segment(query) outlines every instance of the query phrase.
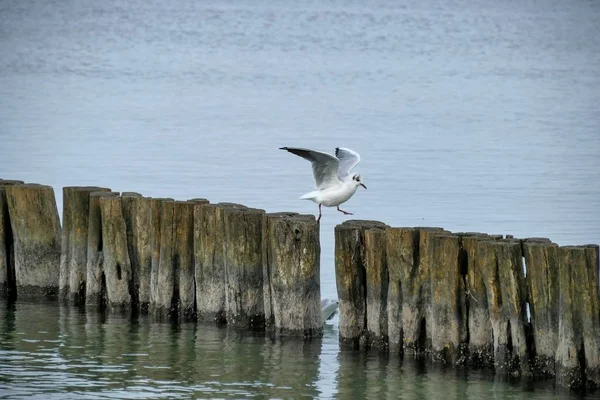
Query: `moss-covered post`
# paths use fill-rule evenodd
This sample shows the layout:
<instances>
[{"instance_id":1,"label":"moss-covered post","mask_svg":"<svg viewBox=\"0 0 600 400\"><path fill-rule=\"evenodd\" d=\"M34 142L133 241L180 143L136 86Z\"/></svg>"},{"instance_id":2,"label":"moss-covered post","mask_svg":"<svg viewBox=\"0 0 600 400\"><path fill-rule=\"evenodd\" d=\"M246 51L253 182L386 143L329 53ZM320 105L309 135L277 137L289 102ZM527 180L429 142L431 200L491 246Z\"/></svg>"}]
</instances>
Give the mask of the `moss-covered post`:
<instances>
[{"instance_id":1,"label":"moss-covered post","mask_svg":"<svg viewBox=\"0 0 600 400\"><path fill-rule=\"evenodd\" d=\"M265 328L265 317L263 287L263 226L264 211L250 208L224 207L224 227L225 263L227 278L226 294L227 316L227 323L235 326L261 330Z\"/></svg>"},{"instance_id":2,"label":"moss-covered post","mask_svg":"<svg viewBox=\"0 0 600 400\"><path fill-rule=\"evenodd\" d=\"M335 265L336 283L339 301L340 328L340 343L356 348L365 345L367 329L366 325L367 313L366 294L365 245L364 232L368 229L385 229L386 224L376 221L349 220L335 227Z\"/></svg>"},{"instance_id":3,"label":"moss-covered post","mask_svg":"<svg viewBox=\"0 0 600 400\"><path fill-rule=\"evenodd\" d=\"M387 348L388 344L388 314L387 307L388 303L387 299L389 282L386 250L386 230L382 229L369 229L364 232L365 247L366 295L366 308L367 320L366 322L368 345L374 347L383 348Z\"/></svg>"},{"instance_id":4,"label":"moss-covered post","mask_svg":"<svg viewBox=\"0 0 600 400\"><path fill-rule=\"evenodd\" d=\"M461 355L461 338L463 333L461 330L467 317L466 310L462 307L464 298L464 282L461 276L459 263L460 245L460 239L457 235L443 234L432 235L431 242L433 252L431 266L431 291L432 295L431 304L432 309L431 322L432 357L434 361L450 364L455 364Z\"/></svg>"},{"instance_id":5,"label":"moss-covered post","mask_svg":"<svg viewBox=\"0 0 600 400\"><path fill-rule=\"evenodd\" d=\"M533 341L535 345L536 355L533 365L535 375L549 377L555 375L555 359L558 341L559 304L560 290L558 276L559 271L558 252L558 246L548 240L539 240L525 239L523 243L525 261L527 268L527 277L531 317L533 330Z\"/></svg>"},{"instance_id":6,"label":"moss-covered post","mask_svg":"<svg viewBox=\"0 0 600 400\"><path fill-rule=\"evenodd\" d=\"M492 329L489 315L487 293L480 264L480 260L477 256L478 252L478 246L481 241L488 241L492 239L487 235L479 233L464 233L459 235L462 237L462 247L461 268L464 275L465 283L465 289L464 296L468 310L468 322L467 327L469 334L469 355L468 364L475 367L492 367L494 364L493 360Z\"/></svg>"},{"instance_id":7,"label":"moss-covered post","mask_svg":"<svg viewBox=\"0 0 600 400\"><path fill-rule=\"evenodd\" d=\"M14 243L15 269L15 279L18 298L38 298L42 297L55 298L58 294L58 282L60 262L61 231L60 222L53 189L51 186L32 184L17 184L3 187L5 188Z\"/></svg>"},{"instance_id":8,"label":"moss-covered post","mask_svg":"<svg viewBox=\"0 0 600 400\"><path fill-rule=\"evenodd\" d=\"M16 288L15 275L13 237L8 208L5 186L17 184L23 184L23 181L13 180L4 180L0 179L0 297L4 297L11 298L16 295Z\"/></svg>"},{"instance_id":9,"label":"moss-covered post","mask_svg":"<svg viewBox=\"0 0 600 400\"><path fill-rule=\"evenodd\" d=\"M179 300L178 308L181 317L185 319L190 319L195 317L195 280L194 257L194 245L193 241L194 229L194 203L190 201L178 201L175 205L175 246L174 261L176 268L176 286L177 296Z\"/></svg>"},{"instance_id":10,"label":"moss-covered post","mask_svg":"<svg viewBox=\"0 0 600 400\"><path fill-rule=\"evenodd\" d=\"M524 321L524 305L526 301L526 289L523 271L521 245L519 240L497 240L495 241L483 241L478 244L478 257L481 262L480 266L486 287L489 313L494 343L494 362L496 370L517 374L526 372L528 368L527 348Z\"/></svg>"},{"instance_id":11,"label":"moss-covered post","mask_svg":"<svg viewBox=\"0 0 600 400\"><path fill-rule=\"evenodd\" d=\"M107 301L109 308L117 310L130 310L132 305L132 298L131 293L133 284L130 259L128 250L127 237L127 230L122 209L122 198L119 196L103 196L99 198L101 214L102 228L103 256L103 269L106 285Z\"/></svg>"},{"instance_id":12,"label":"moss-covered post","mask_svg":"<svg viewBox=\"0 0 600 400\"><path fill-rule=\"evenodd\" d=\"M600 258L598 245L584 245L585 258L585 262L581 264L581 282L583 282L583 289L580 293L582 306L581 309L581 318L583 322L583 340L586 378L591 382L591 386L596 388L600 387L600 285L599 278Z\"/></svg>"},{"instance_id":13,"label":"moss-covered post","mask_svg":"<svg viewBox=\"0 0 600 400\"><path fill-rule=\"evenodd\" d=\"M285 213L266 214L264 231L265 257L263 276L265 282L264 289L271 296L264 296L265 307L268 311L267 320L272 320L273 324L271 328L279 335L295 335L307 337L313 337L322 335L322 327L320 301L320 258L319 227L313 215L301 215Z\"/></svg>"},{"instance_id":14,"label":"moss-covered post","mask_svg":"<svg viewBox=\"0 0 600 400\"><path fill-rule=\"evenodd\" d=\"M558 344L556 355L556 380L562 385L577 389L600 385L600 312L598 282L598 246L594 245L587 246L567 246L559 248L559 275L560 295L559 299Z\"/></svg>"},{"instance_id":15,"label":"moss-covered post","mask_svg":"<svg viewBox=\"0 0 600 400\"><path fill-rule=\"evenodd\" d=\"M405 352L413 355L428 351L431 347L432 315L431 269L433 254L432 239L433 235L446 232L441 228L415 227L416 236L412 253L412 259L407 259L398 264L400 279L402 283L402 321L404 342L403 344Z\"/></svg>"}]
</instances>

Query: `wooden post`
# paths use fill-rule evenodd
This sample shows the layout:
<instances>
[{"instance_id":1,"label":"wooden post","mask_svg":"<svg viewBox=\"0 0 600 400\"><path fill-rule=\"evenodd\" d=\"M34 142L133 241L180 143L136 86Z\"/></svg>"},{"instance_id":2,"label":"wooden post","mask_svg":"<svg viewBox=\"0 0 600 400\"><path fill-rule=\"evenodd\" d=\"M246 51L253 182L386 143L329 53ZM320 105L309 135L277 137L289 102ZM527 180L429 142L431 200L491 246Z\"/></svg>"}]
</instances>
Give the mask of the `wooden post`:
<instances>
[{"instance_id":1,"label":"wooden post","mask_svg":"<svg viewBox=\"0 0 600 400\"><path fill-rule=\"evenodd\" d=\"M165 202L172 202L173 198L151 198L150 201L151 222L150 241L152 252L150 282L150 291L149 308L159 316L165 311L160 309L160 304L161 298L159 292L161 289L159 277L160 272L161 250L163 222L163 210Z\"/></svg>"},{"instance_id":2,"label":"wooden post","mask_svg":"<svg viewBox=\"0 0 600 400\"><path fill-rule=\"evenodd\" d=\"M44 297L53 298L58 295L58 283L60 260L60 223L53 188L49 186L33 184L21 184L17 185L5 186L14 244L15 266L15 276L17 295L22 298L30 297L35 298Z\"/></svg>"},{"instance_id":3,"label":"wooden post","mask_svg":"<svg viewBox=\"0 0 600 400\"><path fill-rule=\"evenodd\" d=\"M414 294L410 290L412 286L409 279L410 273L418 264L419 236L419 231L412 228L388 228L386 231L386 250L389 281L387 300L388 324L388 338L390 351L402 353L404 344L404 330L403 326L404 316L403 308L409 306L408 301ZM405 306L405 296L407 303Z\"/></svg>"},{"instance_id":4,"label":"wooden post","mask_svg":"<svg viewBox=\"0 0 600 400\"><path fill-rule=\"evenodd\" d=\"M223 214L223 206L214 204L194 204L194 247L196 290L197 319L201 321L214 321L221 324L226 323L226 285L227 281L225 268Z\"/></svg>"},{"instance_id":5,"label":"wooden post","mask_svg":"<svg viewBox=\"0 0 600 400\"><path fill-rule=\"evenodd\" d=\"M585 365L585 371L587 380L592 382L590 386L600 388L600 283L599 278L600 258L598 245L584 245L585 258L585 262L580 264L581 272L581 281L583 284L583 288L580 292L582 307L580 308L583 332L583 338Z\"/></svg>"},{"instance_id":6,"label":"wooden post","mask_svg":"<svg viewBox=\"0 0 600 400\"><path fill-rule=\"evenodd\" d=\"M548 240L537 240L527 239L522 242L527 270L527 278L529 293L531 318L533 329L533 340L536 351L536 358L532 363L534 375L547 377L555 375L555 359L558 341L559 303L560 291L558 275L559 273L558 246Z\"/></svg>"},{"instance_id":7,"label":"wooden post","mask_svg":"<svg viewBox=\"0 0 600 400\"><path fill-rule=\"evenodd\" d=\"M263 287L266 292L270 294L270 298L264 297L265 308L269 310L267 321L272 314L273 328L277 335L298 335L306 337L313 337L322 335L322 328L320 298L320 258L319 227L313 215L301 215L286 213L273 213L266 215L265 220L264 238L265 244L265 269L261 272L266 283Z\"/></svg>"},{"instance_id":8,"label":"wooden post","mask_svg":"<svg viewBox=\"0 0 600 400\"><path fill-rule=\"evenodd\" d=\"M437 234L432 236L431 244L433 251L431 267L431 294L432 319L431 324L432 356L433 360L447 364L455 364L461 355L461 340L463 333L461 329L466 321L467 315L463 302L465 290L459 264L460 240L458 236L446 234Z\"/></svg>"},{"instance_id":9,"label":"wooden post","mask_svg":"<svg viewBox=\"0 0 600 400\"><path fill-rule=\"evenodd\" d=\"M62 193L63 195L63 215L61 237L61 251L59 271L59 299L67 299L69 295L69 271L71 251L70 250L70 237L72 233L72 214L70 209L71 207L71 195L74 189L73 187L63 187Z\"/></svg>"},{"instance_id":10,"label":"wooden post","mask_svg":"<svg viewBox=\"0 0 600 400\"><path fill-rule=\"evenodd\" d=\"M387 348L388 344L388 320L387 301L389 281L388 274L386 247L386 230L380 229L369 229L364 232L365 253L366 318L367 338L369 346L381 348Z\"/></svg>"},{"instance_id":11,"label":"wooden post","mask_svg":"<svg viewBox=\"0 0 600 400\"><path fill-rule=\"evenodd\" d=\"M158 268L156 279L156 295L152 303L152 307L157 315L175 318L183 317L187 319L195 316L195 291L193 245L193 213L194 203L192 202L166 200L161 202L160 233L160 244Z\"/></svg>"},{"instance_id":12,"label":"wooden post","mask_svg":"<svg viewBox=\"0 0 600 400\"><path fill-rule=\"evenodd\" d=\"M138 255L137 249L135 245L135 237L138 233L134 225L135 225L136 212L134 204L135 200L143 197L142 195L136 192L123 192L121 195L121 202L123 218L125 222L127 247L131 266L131 282L130 286L131 304L133 308L139 308L139 263L137 259Z\"/></svg>"},{"instance_id":13,"label":"wooden post","mask_svg":"<svg viewBox=\"0 0 600 400\"><path fill-rule=\"evenodd\" d=\"M61 260L59 278L59 296L64 299L68 298L76 304L84 303L85 299L88 240L90 192L110 192L109 188L72 186L63 188L63 224L61 246Z\"/></svg>"},{"instance_id":14,"label":"wooden post","mask_svg":"<svg viewBox=\"0 0 600 400\"><path fill-rule=\"evenodd\" d=\"M461 270L464 276L465 284L464 292L465 306L467 310L467 329L469 333L469 357L466 364L477 368L494 366L492 338L492 329L489 316L487 294L478 256L478 248L479 242L492 240L486 233L458 233L461 238Z\"/></svg>"},{"instance_id":15,"label":"wooden post","mask_svg":"<svg viewBox=\"0 0 600 400\"><path fill-rule=\"evenodd\" d=\"M176 285L179 301L178 306L179 314L185 319L190 319L195 318L195 295L196 291L195 284L194 251L194 244L193 240L194 230L194 203L189 201L185 202L179 200L175 205L175 248L174 261L176 268Z\"/></svg>"},{"instance_id":16,"label":"wooden post","mask_svg":"<svg viewBox=\"0 0 600 400\"><path fill-rule=\"evenodd\" d=\"M594 245L587 246L567 246L559 248L559 282L560 286L558 336L558 346L556 354L556 379L562 385L577 389L583 389L589 386L596 386L600 384L600 312L598 282L598 246Z\"/></svg>"},{"instance_id":17,"label":"wooden post","mask_svg":"<svg viewBox=\"0 0 600 400\"><path fill-rule=\"evenodd\" d=\"M398 265L402 289L403 300L402 309L402 321L404 341L404 351L413 355L428 351L431 347L432 317L431 267L433 255L432 236L446 232L441 228L434 227L430 228L416 227L415 249L411 252L413 257L406 260Z\"/></svg>"},{"instance_id":18,"label":"wooden post","mask_svg":"<svg viewBox=\"0 0 600 400\"><path fill-rule=\"evenodd\" d=\"M224 228L225 262L227 278L226 296L227 312L227 323L235 326L261 330L265 328L264 300L263 289L263 225L264 211L259 209L231 207L224 207Z\"/></svg>"},{"instance_id":19,"label":"wooden post","mask_svg":"<svg viewBox=\"0 0 600 400\"><path fill-rule=\"evenodd\" d=\"M172 316L177 311L174 307L177 303L177 298L174 299L175 289L175 274L173 261L175 250L174 241L176 236L174 231L175 225L175 201L161 201L159 260L157 271L157 280L155 297L151 303L151 307L157 316Z\"/></svg>"},{"instance_id":20,"label":"wooden post","mask_svg":"<svg viewBox=\"0 0 600 400\"><path fill-rule=\"evenodd\" d=\"M336 283L339 301L339 308L340 322L339 326L341 343L357 348L365 345L367 312L366 307L366 292L365 245L364 232L368 229L385 229L386 225L380 222L374 221L349 220L335 227L335 263Z\"/></svg>"},{"instance_id":21,"label":"wooden post","mask_svg":"<svg viewBox=\"0 0 600 400\"><path fill-rule=\"evenodd\" d=\"M132 267L133 291L135 301L134 303L139 306L140 311L147 313L151 299L151 281L153 248L152 243L152 228L153 224L152 215L152 199L133 192L125 192L122 197L124 218L126 223L128 243L128 250Z\"/></svg>"},{"instance_id":22,"label":"wooden post","mask_svg":"<svg viewBox=\"0 0 600 400\"><path fill-rule=\"evenodd\" d=\"M5 180L0 179L0 297L6 297L10 299L16 297L15 267L14 262L14 250L13 235L10 220L6 195L5 186L17 184L23 184L23 181Z\"/></svg>"},{"instance_id":23,"label":"wooden post","mask_svg":"<svg viewBox=\"0 0 600 400\"><path fill-rule=\"evenodd\" d=\"M103 253L102 224L100 205L100 198L107 196L118 196L119 192L91 192L89 199L88 230L86 273L86 301L85 299L86 306L95 307L100 307L106 302L106 284L103 269L104 257ZM63 215L63 222L65 217Z\"/></svg>"},{"instance_id":24,"label":"wooden post","mask_svg":"<svg viewBox=\"0 0 600 400\"><path fill-rule=\"evenodd\" d=\"M119 196L101 196L99 199L101 214L102 225L103 261L103 268L106 284L107 304L112 309L130 311L132 303L132 273L127 241L127 231L122 209L122 198Z\"/></svg>"},{"instance_id":25,"label":"wooden post","mask_svg":"<svg viewBox=\"0 0 600 400\"><path fill-rule=\"evenodd\" d=\"M496 370L517 374L527 372L528 357L524 323L524 306L526 299L526 290L522 264L522 254L520 241L514 240L497 240L495 241L483 241L478 243L478 257L481 262L480 266L486 287L488 307L493 336L494 362Z\"/></svg>"}]
</instances>

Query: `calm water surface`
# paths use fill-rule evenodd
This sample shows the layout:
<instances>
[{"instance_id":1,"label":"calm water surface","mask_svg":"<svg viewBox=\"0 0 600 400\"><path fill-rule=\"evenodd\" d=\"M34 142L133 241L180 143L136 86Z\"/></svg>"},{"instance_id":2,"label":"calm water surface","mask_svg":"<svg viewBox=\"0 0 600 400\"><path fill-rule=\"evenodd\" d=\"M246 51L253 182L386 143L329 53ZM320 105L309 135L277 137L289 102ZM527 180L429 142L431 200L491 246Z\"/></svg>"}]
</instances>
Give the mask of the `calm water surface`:
<instances>
[{"instance_id":1,"label":"calm water surface","mask_svg":"<svg viewBox=\"0 0 600 400\"><path fill-rule=\"evenodd\" d=\"M383 356L376 353L362 353L338 349L338 333L335 325L327 325L324 336L321 340L305 341L297 339L275 340L230 329L220 329L212 325L159 323L144 317L134 320L121 316L88 313L55 304L19 303L15 308L0 308L0 392L3 398L61 399L66 398L231 398L257 397L266 398L361 398L418 399L479 399L485 397L520 399L551 399L557 395L551 385L504 382L481 374L452 370L430 370L413 362L403 362L395 356ZM558 393L565 398L578 398L561 389Z\"/></svg>"},{"instance_id":2,"label":"calm water surface","mask_svg":"<svg viewBox=\"0 0 600 400\"><path fill-rule=\"evenodd\" d=\"M441 226L451 230L549 237L560 244L600 243L600 2L595 1L475 0L376 1L368 3L346 0L325 2L259 1L81 1L0 0L0 177L53 185L61 209L63 185L104 185L116 191L137 191L148 196L237 202L271 211L317 212L316 205L296 199L314 186L308 162L277 149L282 146L304 146L330 151L341 145L357 149L363 157L358 169L369 189L358 193L345 206L356 218L381 220L395 226ZM451 373L420 373L393 360L338 351L335 320L319 343L276 342L206 327L158 325L142 319L135 323L49 306L20 305L4 312L0 369L4 390L11 394L49 393L64 389L116 397L189 394L241 397L247 395L349 397L354 393L376 397L473 397L491 389L497 398L543 397L543 388L527 394L521 386ZM325 209L322 225L322 297L336 297L333 263L333 227L347 218L333 209Z\"/></svg>"}]
</instances>

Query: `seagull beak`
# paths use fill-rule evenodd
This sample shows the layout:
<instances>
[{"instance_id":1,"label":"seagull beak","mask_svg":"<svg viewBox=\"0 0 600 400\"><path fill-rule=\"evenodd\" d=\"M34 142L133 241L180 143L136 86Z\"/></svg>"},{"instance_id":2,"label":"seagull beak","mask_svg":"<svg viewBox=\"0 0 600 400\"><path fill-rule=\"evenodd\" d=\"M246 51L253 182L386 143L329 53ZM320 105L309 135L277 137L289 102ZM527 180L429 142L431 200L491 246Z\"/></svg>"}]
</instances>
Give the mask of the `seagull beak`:
<instances>
[{"instance_id":1,"label":"seagull beak","mask_svg":"<svg viewBox=\"0 0 600 400\"><path fill-rule=\"evenodd\" d=\"M367 189L367 187L362 183L359 184L364 188Z\"/></svg>"}]
</instances>

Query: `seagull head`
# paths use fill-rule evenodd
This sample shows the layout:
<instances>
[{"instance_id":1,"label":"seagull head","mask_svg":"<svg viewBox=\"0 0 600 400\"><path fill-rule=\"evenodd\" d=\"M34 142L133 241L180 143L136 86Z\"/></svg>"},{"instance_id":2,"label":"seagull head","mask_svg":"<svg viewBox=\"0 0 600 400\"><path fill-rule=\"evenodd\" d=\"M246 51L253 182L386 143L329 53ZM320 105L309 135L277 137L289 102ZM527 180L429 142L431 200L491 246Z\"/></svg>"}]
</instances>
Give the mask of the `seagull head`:
<instances>
[{"instance_id":1,"label":"seagull head","mask_svg":"<svg viewBox=\"0 0 600 400\"><path fill-rule=\"evenodd\" d=\"M366 189L368 189L367 188L362 181L360 174L355 174L352 178L353 181L356 186L360 186L359 185Z\"/></svg>"}]
</instances>

